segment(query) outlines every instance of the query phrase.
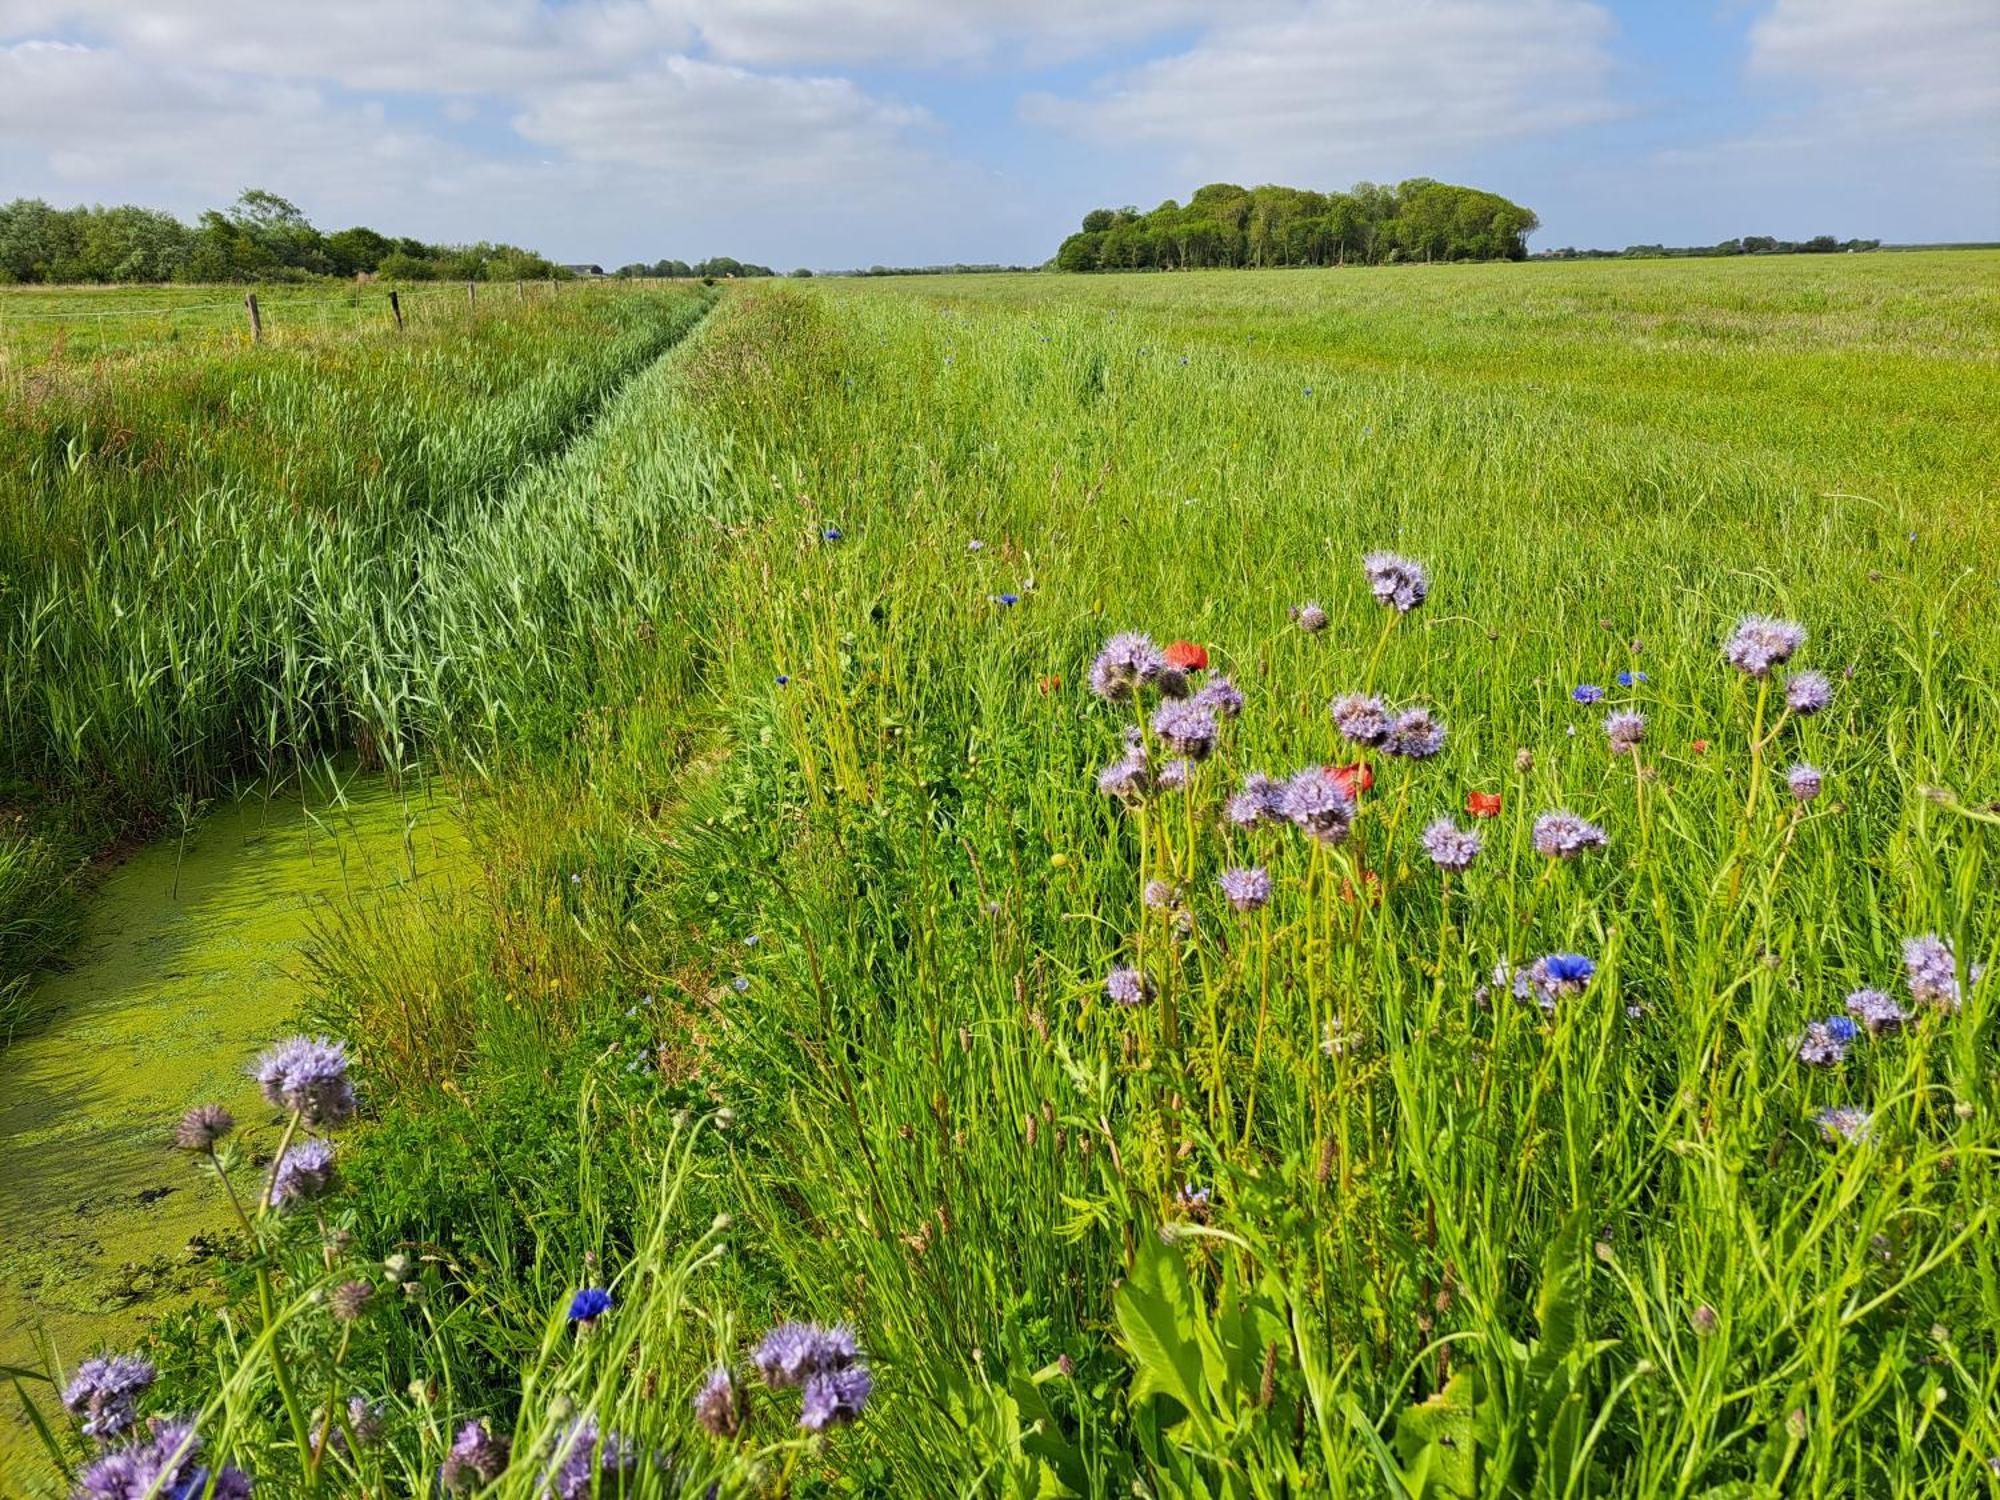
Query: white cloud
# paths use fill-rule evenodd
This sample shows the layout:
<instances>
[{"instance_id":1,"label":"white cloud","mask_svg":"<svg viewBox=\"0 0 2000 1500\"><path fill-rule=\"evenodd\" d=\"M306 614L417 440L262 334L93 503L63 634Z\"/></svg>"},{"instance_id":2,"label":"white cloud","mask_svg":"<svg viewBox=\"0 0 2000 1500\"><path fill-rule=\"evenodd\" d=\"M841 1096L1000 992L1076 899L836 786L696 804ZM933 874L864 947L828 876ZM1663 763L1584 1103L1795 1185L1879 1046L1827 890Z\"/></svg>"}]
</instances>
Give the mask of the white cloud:
<instances>
[{"instance_id":1,"label":"white cloud","mask_svg":"<svg viewBox=\"0 0 2000 1500\"><path fill-rule=\"evenodd\" d=\"M1414 0L1388 7L1361 0L1305 0L1287 5L1252 7L1211 30L1185 52L1147 63L1104 83L1084 99L1031 98L1025 108L1029 120L1064 128L1098 143L1168 147L1187 173L1326 184L1358 172L1384 176L1427 169L1440 159L1511 138L1556 131L1605 119L1615 112L1608 95L1612 22L1592 0Z\"/></svg>"},{"instance_id":2,"label":"white cloud","mask_svg":"<svg viewBox=\"0 0 2000 1500\"><path fill-rule=\"evenodd\" d=\"M1995 151L2000 144L2000 7L1991 0L1777 0L1752 28L1749 70L1755 78L1801 81L1818 94L1811 124L1819 135L1874 135L1881 132L1916 133L1975 129Z\"/></svg>"},{"instance_id":3,"label":"white cloud","mask_svg":"<svg viewBox=\"0 0 2000 1500\"><path fill-rule=\"evenodd\" d=\"M881 61L913 66L984 61L1011 50L1036 63L1090 56L1107 46L1156 35L1215 14L1214 0L680 0L684 13L718 56L746 63L816 66Z\"/></svg>"}]
</instances>

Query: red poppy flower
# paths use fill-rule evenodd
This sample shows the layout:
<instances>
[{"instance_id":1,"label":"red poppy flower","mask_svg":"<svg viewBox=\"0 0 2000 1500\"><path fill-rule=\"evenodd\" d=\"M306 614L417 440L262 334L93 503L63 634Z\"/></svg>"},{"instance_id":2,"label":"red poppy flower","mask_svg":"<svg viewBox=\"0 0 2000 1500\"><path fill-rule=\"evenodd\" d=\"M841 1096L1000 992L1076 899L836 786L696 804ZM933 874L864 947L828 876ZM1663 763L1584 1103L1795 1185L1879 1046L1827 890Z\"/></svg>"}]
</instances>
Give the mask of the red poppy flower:
<instances>
[{"instance_id":1,"label":"red poppy flower","mask_svg":"<svg viewBox=\"0 0 2000 1500\"><path fill-rule=\"evenodd\" d=\"M1038 684L1041 695L1045 697L1049 696L1052 692L1060 689L1062 680L1059 674L1052 674L1040 678Z\"/></svg>"},{"instance_id":2,"label":"red poppy flower","mask_svg":"<svg viewBox=\"0 0 2000 1500\"><path fill-rule=\"evenodd\" d=\"M1709 747L1709 742L1705 739L1698 739L1692 742L1692 751L1697 754L1702 754L1706 753Z\"/></svg>"},{"instance_id":3,"label":"red poppy flower","mask_svg":"<svg viewBox=\"0 0 2000 1500\"><path fill-rule=\"evenodd\" d=\"M1199 644L1184 639L1171 644L1166 648L1165 655L1170 664L1184 671L1203 670L1209 666L1209 657L1205 648Z\"/></svg>"},{"instance_id":4,"label":"red poppy flower","mask_svg":"<svg viewBox=\"0 0 2000 1500\"><path fill-rule=\"evenodd\" d=\"M1467 813L1476 818L1489 819L1499 815L1502 805L1502 798L1500 794L1475 791L1468 792L1466 803Z\"/></svg>"},{"instance_id":5,"label":"red poppy flower","mask_svg":"<svg viewBox=\"0 0 2000 1500\"><path fill-rule=\"evenodd\" d=\"M1371 766L1362 760L1351 764L1329 767L1326 774L1336 783L1351 802L1357 802L1362 794L1372 789L1374 778Z\"/></svg>"}]
</instances>

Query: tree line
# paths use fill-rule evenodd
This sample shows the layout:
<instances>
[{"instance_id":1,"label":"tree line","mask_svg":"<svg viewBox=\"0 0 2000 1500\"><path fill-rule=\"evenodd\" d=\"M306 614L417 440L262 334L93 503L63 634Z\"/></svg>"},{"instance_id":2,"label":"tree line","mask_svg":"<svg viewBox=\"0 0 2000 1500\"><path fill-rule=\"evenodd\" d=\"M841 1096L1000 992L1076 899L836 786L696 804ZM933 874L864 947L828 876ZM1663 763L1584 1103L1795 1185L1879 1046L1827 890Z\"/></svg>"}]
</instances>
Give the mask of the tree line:
<instances>
[{"instance_id":1,"label":"tree line","mask_svg":"<svg viewBox=\"0 0 2000 1500\"><path fill-rule=\"evenodd\" d=\"M691 263L676 259L663 259L652 263L636 262L621 267L612 274L624 278L713 278L718 279L771 277L776 274L770 267L742 262L731 257L722 256Z\"/></svg>"},{"instance_id":2,"label":"tree line","mask_svg":"<svg viewBox=\"0 0 2000 1500\"><path fill-rule=\"evenodd\" d=\"M1839 240L1831 235L1822 235L1798 242L1753 235L1723 241L1711 246L1672 247L1659 244L1635 244L1622 250L1561 248L1537 253L1533 258L1559 260L1629 258L1697 258L1784 254L1843 253L1873 251L1882 247L1880 239L1857 239Z\"/></svg>"},{"instance_id":3,"label":"tree line","mask_svg":"<svg viewBox=\"0 0 2000 1500\"><path fill-rule=\"evenodd\" d=\"M501 243L446 245L388 236L361 225L328 233L314 227L296 205L275 193L251 188L226 209L205 211L191 226L162 211L133 206L57 208L40 199L18 199L0 206L0 283L124 283L290 281L369 274L396 280L505 281L565 276L563 268L534 252Z\"/></svg>"},{"instance_id":4,"label":"tree line","mask_svg":"<svg viewBox=\"0 0 2000 1500\"><path fill-rule=\"evenodd\" d=\"M1227 268L1525 259L1527 238L1540 224L1533 211L1490 192L1417 177L1392 187L1364 182L1343 193L1265 185L1249 189L1221 183L1200 187L1185 206L1170 199L1147 213L1133 207L1092 210L1056 253L1055 268L1068 271Z\"/></svg>"}]
</instances>

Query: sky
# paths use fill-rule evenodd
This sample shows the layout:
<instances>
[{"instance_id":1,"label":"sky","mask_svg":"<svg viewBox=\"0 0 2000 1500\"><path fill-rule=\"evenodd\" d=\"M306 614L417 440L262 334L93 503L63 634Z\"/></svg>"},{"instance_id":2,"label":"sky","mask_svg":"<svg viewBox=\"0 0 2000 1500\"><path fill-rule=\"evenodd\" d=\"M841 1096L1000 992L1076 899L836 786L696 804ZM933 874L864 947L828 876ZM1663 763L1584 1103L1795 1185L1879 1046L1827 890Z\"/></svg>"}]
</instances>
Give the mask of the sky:
<instances>
[{"instance_id":1,"label":"sky","mask_svg":"<svg viewBox=\"0 0 2000 1500\"><path fill-rule=\"evenodd\" d=\"M508 240L568 261L604 263L727 254L785 269L949 262L1040 263L1093 206L1154 205L1212 180L1322 188L1423 175L1499 191L1539 213L1534 248L1706 243L1750 233L1922 241L2000 238L2000 0L309 0L0 0L0 199L147 204L190 217L255 185L290 197L324 230L357 223L437 241Z\"/></svg>"}]
</instances>

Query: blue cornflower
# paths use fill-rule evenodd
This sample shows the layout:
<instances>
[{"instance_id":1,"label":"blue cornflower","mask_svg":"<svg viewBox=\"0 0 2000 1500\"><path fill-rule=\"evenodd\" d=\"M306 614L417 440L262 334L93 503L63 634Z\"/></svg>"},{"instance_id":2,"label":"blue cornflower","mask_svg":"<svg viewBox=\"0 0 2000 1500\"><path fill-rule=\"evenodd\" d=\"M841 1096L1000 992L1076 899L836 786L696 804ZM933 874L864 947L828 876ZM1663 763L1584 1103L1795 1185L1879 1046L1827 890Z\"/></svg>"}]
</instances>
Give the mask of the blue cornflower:
<instances>
[{"instance_id":1,"label":"blue cornflower","mask_svg":"<svg viewBox=\"0 0 2000 1500\"><path fill-rule=\"evenodd\" d=\"M822 540L828 542L836 542L842 540L844 534L838 526L828 526L821 532Z\"/></svg>"},{"instance_id":2,"label":"blue cornflower","mask_svg":"<svg viewBox=\"0 0 2000 1500\"><path fill-rule=\"evenodd\" d=\"M738 993L746 993L750 986L750 981L747 976L738 974L731 982L732 988Z\"/></svg>"},{"instance_id":3,"label":"blue cornflower","mask_svg":"<svg viewBox=\"0 0 2000 1500\"><path fill-rule=\"evenodd\" d=\"M1019 602L1020 596L1012 593L1004 593L997 596L998 602L1005 606L1011 607Z\"/></svg>"},{"instance_id":4,"label":"blue cornflower","mask_svg":"<svg viewBox=\"0 0 2000 1500\"><path fill-rule=\"evenodd\" d=\"M613 1308L613 1299L608 1290L592 1287L587 1287L577 1291L571 1300L567 1316L569 1322L589 1327Z\"/></svg>"},{"instance_id":5,"label":"blue cornflower","mask_svg":"<svg viewBox=\"0 0 2000 1500\"><path fill-rule=\"evenodd\" d=\"M1580 988L1588 983L1595 973L1595 964L1590 958L1577 954L1557 953L1546 956L1542 961L1543 972L1552 987L1558 985L1572 985Z\"/></svg>"},{"instance_id":6,"label":"blue cornflower","mask_svg":"<svg viewBox=\"0 0 2000 1500\"><path fill-rule=\"evenodd\" d=\"M780 673L775 677L776 684L782 687L788 684L790 680L789 675Z\"/></svg>"},{"instance_id":7,"label":"blue cornflower","mask_svg":"<svg viewBox=\"0 0 2000 1500\"><path fill-rule=\"evenodd\" d=\"M1616 680L1619 686L1626 688L1648 681L1647 673L1640 671L1636 672L1628 670L1617 673Z\"/></svg>"},{"instance_id":8,"label":"blue cornflower","mask_svg":"<svg viewBox=\"0 0 2000 1500\"><path fill-rule=\"evenodd\" d=\"M1586 683L1578 686L1572 692L1573 699L1579 704L1590 705L1600 701L1606 696L1603 688L1594 684Z\"/></svg>"}]
</instances>

